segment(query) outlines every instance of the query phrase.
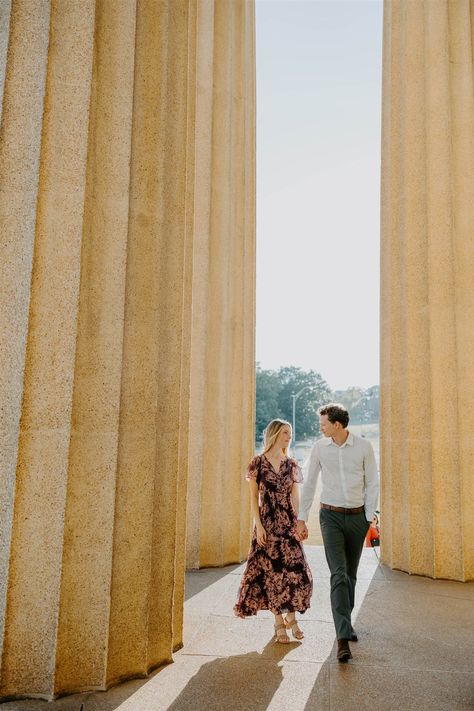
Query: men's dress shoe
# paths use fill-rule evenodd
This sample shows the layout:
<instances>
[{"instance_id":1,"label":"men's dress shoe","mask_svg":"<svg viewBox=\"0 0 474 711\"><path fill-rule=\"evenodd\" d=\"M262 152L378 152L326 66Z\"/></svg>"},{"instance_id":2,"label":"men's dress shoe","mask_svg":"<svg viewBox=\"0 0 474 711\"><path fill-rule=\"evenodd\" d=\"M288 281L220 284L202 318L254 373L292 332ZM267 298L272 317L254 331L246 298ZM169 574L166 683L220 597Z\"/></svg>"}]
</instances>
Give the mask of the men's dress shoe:
<instances>
[{"instance_id":1,"label":"men's dress shoe","mask_svg":"<svg viewBox=\"0 0 474 711\"><path fill-rule=\"evenodd\" d=\"M342 663L346 663L352 656L349 646L349 641L346 639L339 639L338 642L338 647L337 656L338 662Z\"/></svg>"},{"instance_id":2,"label":"men's dress shoe","mask_svg":"<svg viewBox=\"0 0 474 711\"><path fill-rule=\"evenodd\" d=\"M358 637L353 627L351 627L351 634L350 641L355 642L359 641L358 640Z\"/></svg>"}]
</instances>

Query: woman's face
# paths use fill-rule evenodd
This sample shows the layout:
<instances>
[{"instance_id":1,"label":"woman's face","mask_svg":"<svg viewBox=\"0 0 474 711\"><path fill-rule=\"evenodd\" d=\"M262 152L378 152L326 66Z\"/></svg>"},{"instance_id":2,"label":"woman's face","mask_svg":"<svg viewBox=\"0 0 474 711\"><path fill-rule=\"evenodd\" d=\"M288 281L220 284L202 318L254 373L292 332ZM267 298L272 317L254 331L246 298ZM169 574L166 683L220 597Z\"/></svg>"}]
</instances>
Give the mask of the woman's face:
<instances>
[{"instance_id":1,"label":"woman's face","mask_svg":"<svg viewBox=\"0 0 474 711\"><path fill-rule=\"evenodd\" d=\"M288 447L291 442L292 436L292 428L286 425L281 428L275 443L277 447L282 449Z\"/></svg>"}]
</instances>

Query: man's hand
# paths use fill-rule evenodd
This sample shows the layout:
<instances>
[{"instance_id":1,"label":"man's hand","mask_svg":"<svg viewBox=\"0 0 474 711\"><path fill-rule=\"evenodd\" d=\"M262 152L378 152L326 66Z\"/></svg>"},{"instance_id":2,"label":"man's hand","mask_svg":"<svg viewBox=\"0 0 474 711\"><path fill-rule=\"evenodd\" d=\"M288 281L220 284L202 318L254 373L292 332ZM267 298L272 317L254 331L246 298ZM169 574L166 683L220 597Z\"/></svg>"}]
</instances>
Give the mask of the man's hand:
<instances>
[{"instance_id":1,"label":"man's hand","mask_svg":"<svg viewBox=\"0 0 474 711\"><path fill-rule=\"evenodd\" d=\"M308 530L305 521L301 520L298 520L297 523L296 528L296 532L300 540L304 540L308 538Z\"/></svg>"}]
</instances>

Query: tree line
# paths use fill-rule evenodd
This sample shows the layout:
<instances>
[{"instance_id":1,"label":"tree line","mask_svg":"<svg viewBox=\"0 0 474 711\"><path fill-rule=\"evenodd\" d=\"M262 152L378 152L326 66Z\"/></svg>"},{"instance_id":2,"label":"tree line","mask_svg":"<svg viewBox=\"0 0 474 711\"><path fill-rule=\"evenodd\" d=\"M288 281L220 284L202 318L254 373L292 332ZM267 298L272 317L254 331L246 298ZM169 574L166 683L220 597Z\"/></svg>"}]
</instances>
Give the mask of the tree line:
<instances>
[{"instance_id":1,"label":"tree line","mask_svg":"<svg viewBox=\"0 0 474 711\"><path fill-rule=\"evenodd\" d=\"M292 412L293 404L292 395L304 390L296 402L295 415L295 427L297 440L303 440L318 436L319 426L317 411L320 406L330 401L340 402L348 408L352 424L365 424L378 422L379 414L379 385L368 388L351 387L346 390L332 391L328 384L318 372L312 370L308 371L292 366L282 367L277 370L265 370L257 363L256 382L256 439L261 440L264 427L277 416L292 423Z\"/></svg>"}]
</instances>

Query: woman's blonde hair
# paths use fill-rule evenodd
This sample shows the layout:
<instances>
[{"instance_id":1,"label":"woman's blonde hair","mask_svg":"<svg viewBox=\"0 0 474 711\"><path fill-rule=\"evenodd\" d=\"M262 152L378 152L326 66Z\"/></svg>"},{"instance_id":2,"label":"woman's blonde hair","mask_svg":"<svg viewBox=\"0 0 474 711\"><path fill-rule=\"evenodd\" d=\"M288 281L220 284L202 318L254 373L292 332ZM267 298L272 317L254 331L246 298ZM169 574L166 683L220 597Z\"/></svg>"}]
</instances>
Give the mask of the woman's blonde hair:
<instances>
[{"instance_id":1,"label":"woman's blonde hair","mask_svg":"<svg viewBox=\"0 0 474 711\"><path fill-rule=\"evenodd\" d=\"M278 437L282 428L285 426L288 426L292 432L292 425L287 421L278 418L273 420L268 424L263 433L264 441L263 454L269 451L274 444ZM282 449L286 456L288 453L287 448Z\"/></svg>"}]
</instances>

